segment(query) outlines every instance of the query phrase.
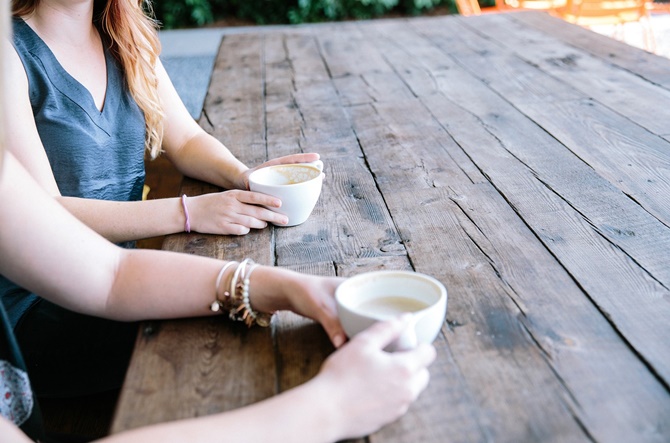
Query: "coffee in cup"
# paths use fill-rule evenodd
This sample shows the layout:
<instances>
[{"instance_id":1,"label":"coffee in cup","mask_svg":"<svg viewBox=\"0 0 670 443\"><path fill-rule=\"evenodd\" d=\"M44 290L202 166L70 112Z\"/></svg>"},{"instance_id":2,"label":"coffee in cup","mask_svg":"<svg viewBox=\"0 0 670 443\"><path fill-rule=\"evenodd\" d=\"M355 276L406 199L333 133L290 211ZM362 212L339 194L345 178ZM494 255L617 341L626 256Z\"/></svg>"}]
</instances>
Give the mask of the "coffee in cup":
<instances>
[{"instance_id":1,"label":"coffee in cup","mask_svg":"<svg viewBox=\"0 0 670 443\"><path fill-rule=\"evenodd\" d=\"M323 162L319 160L311 163L284 164L265 167L252 172L249 177L249 187L251 191L258 192L274 196L282 201L281 208L268 208L274 211L286 215L288 219L288 224L280 226L296 226L306 221L311 214L318 200L321 190L324 176L323 171Z\"/></svg>"},{"instance_id":2,"label":"coffee in cup","mask_svg":"<svg viewBox=\"0 0 670 443\"><path fill-rule=\"evenodd\" d=\"M386 349L391 350L411 349L420 343L432 343L439 333L445 320L447 304L447 292L445 286L434 278L424 274L405 271L375 271L357 275L346 280L337 288L335 296L340 321L347 335L352 337L377 322L386 320L407 313L411 316L410 325L404 334Z\"/></svg>"}]
</instances>

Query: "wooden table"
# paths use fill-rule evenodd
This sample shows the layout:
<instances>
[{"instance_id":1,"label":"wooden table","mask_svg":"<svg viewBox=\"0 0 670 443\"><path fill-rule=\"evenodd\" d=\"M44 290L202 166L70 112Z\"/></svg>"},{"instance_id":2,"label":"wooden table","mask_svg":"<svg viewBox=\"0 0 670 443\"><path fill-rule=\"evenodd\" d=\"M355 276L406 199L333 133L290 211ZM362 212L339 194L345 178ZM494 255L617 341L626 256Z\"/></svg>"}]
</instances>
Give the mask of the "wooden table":
<instances>
[{"instance_id":1,"label":"wooden table","mask_svg":"<svg viewBox=\"0 0 670 443\"><path fill-rule=\"evenodd\" d=\"M463 18L456 16L329 24L265 29L224 36L200 123L249 165L294 152L319 151L325 163L326 181L316 210L306 224L291 228L269 228L240 238L193 234L172 235L166 242L165 249L229 259L251 257L259 262L317 274L348 276L375 269L411 269L437 277L449 291L447 322L435 344L439 357L431 368L431 383L406 416L368 438L373 442L529 442L533 441L668 442L670 434L670 62L536 11ZM144 323L113 424L113 432L158 422L215 413L259 401L310 379L332 349L320 325L283 312L269 329L250 329L217 318ZM188 194L215 191L209 186L189 180L184 185Z\"/></svg>"}]
</instances>

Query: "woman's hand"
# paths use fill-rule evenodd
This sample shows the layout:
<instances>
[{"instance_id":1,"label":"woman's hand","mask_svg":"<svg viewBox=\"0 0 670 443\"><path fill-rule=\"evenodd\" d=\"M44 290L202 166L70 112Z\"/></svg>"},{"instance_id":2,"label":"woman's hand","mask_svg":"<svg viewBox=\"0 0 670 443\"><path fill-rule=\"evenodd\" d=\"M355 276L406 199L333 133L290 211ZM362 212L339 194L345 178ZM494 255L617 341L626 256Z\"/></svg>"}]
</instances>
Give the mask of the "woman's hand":
<instances>
[{"instance_id":1,"label":"woman's hand","mask_svg":"<svg viewBox=\"0 0 670 443\"><path fill-rule=\"evenodd\" d=\"M325 361L319 374L312 382L321 384L321 398L327 398L333 408L329 417L336 421L335 428L341 430L342 435L337 435L338 439L356 438L372 433L403 415L428 384L430 376L427 368L435 359L435 348L431 345L423 344L412 350L390 353L382 350L388 345L398 338L408 325L407 319L402 317L390 321L377 323L357 335L333 354Z\"/></svg>"},{"instance_id":2,"label":"woman's hand","mask_svg":"<svg viewBox=\"0 0 670 443\"><path fill-rule=\"evenodd\" d=\"M340 347L347 339L339 320L334 296L336 288L345 279L338 277L324 277L300 273L277 267L261 266L254 271L250 283L250 299L252 307L256 310L263 312L272 312L280 310L289 310L305 317L318 321L323 327L335 347Z\"/></svg>"},{"instance_id":3,"label":"woman's hand","mask_svg":"<svg viewBox=\"0 0 670 443\"><path fill-rule=\"evenodd\" d=\"M298 281L296 281L295 289L287 293L288 309L298 314L318 321L324 328L330 339L332 344L337 348L343 345L346 340L346 336L338 317L336 304L334 295L337 287L345 279L337 277L324 277L301 274Z\"/></svg>"},{"instance_id":4,"label":"woman's hand","mask_svg":"<svg viewBox=\"0 0 670 443\"><path fill-rule=\"evenodd\" d=\"M187 198L187 205L189 212L191 227L195 232L223 235L245 235L252 229L263 229L270 223L281 225L288 223L288 218L284 215L272 211L262 206L277 208L281 206L281 200L272 196L255 192L235 190L217 193L205 194Z\"/></svg>"},{"instance_id":5,"label":"woman's hand","mask_svg":"<svg viewBox=\"0 0 670 443\"><path fill-rule=\"evenodd\" d=\"M319 160L320 155L316 153L303 153L299 154L294 154L285 156L270 160L258 166L246 170L237 182L241 182L240 189L249 189L249 175L256 170L266 167L275 165L284 164L307 163L313 162Z\"/></svg>"}]
</instances>

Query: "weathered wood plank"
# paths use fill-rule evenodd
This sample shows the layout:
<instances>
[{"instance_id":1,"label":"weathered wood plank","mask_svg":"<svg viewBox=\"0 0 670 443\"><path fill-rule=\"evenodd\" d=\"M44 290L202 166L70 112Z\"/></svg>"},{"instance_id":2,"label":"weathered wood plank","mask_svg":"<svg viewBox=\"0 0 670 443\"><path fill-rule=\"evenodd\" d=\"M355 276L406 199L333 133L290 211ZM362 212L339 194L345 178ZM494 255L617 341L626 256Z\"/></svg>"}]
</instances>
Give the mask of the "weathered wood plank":
<instances>
[{"instance_id":1,"label":"weathered wood plank","mask_svg":"<svg viewBox=\"0 0 670 443\"><path fill-rule=\"evenodd\" d=\"M406 253L394 226L383 199L377 190L372 177L361 158L337 157L326 160L326 177L320 198L314 211L308 220L302 225L292 228L277 228L277 264L282 265L298 264L313 261L332 261L341 263L354 258L403 255Z\"/></svg>"},{"instance_id":2,"label":"weathered wood plank","mask_svg":"<svg viewBox=\"0 0 670 443\"><path fill-rule=\"evenodd\" d=\"M327 63L331 78L338 78L350 75L360 75L370 73L389 73L390 69L379 52L365 37L360 31L358 25L354 22L344 23L337 27L337 32L320 33L319 37L320 51Z\"/></svg>"},{"instance_id":3,"label":"weathered wood plank","mask_svg":"<svg viewBox=\"0 0 670 443\"><path fill-rule=\"evenodd\" d=\"M271 333L269 329L259 328L248 329L245 325L216 318L182 320L144 323L141 329L119 401L111 433L151 424L206 415L233 409L262 400L275 394L275 377L266 375L276 373Z\"/></svg>"},{"instance_id":4,"label":"weathered wood plank","mask_svg":"<svg viewBox=\"0 0 670 443\"><path fill-rule=\"evenodd\" d=\"M446 53L450 53L450 42L457 36L467 33L471 38L466 39L473 48L483 45L490 48L488 53L510 52L599 102L660 136L667 135L669 131L665 123L670 117L670 107L655 105L670 101L670 91L652 83L631 72L617 68L599 58L564 43L556 37L524 26L520 23L508 20L502 14L497 16L491 15L476 17L484 22L474 31L467 21L462 20L447 28L422 26L421 30L431 37ZM499 75L494 71L486 70L481 64L478 68L480 75ZM472 56L468 61L474 63L478 60Z\"/></svg>"},{"instance_id":5,"label":"weathered wood plank","mask_svg":"<svg viewBox=\"0 0 670 443\"><path fill-rule=\"evenodd\" d=\"M557 18L546 17L546 14L524 12L510 15L505 18L529 25L544 33L549 33L558 37L563 41L599 57L608 62L641 76L651 82L662 86L666 89L670 89L670 60L645 51L603 35L598 34L585 28L571 24Z\"/></svg>"},{"instance_id":6,"label":"weathered wood plank","mask_svg":"<svg viewBox=\"0 0 670 443\"><path fill-rule=\"evenodd\" d=\"M319 201L310 218L302 226L275 229L278 247L276 253L278 264L283 266L326 261L340 263L353 257L392 256L405 253L374 181L362 158L359 144L344 109L338 105L337 92L328 76L328 68L321 56L316 38L312 36L294 35L268 39L266 54L273 54L266 69L268 90L272 92L266 99L268 110L268 153L270 157L308 150L319 152L324 160L325 181ZM291 123L298 129L290 130L297 145L292 147L282 136ZM325 106L323 100L312 100L313 97L327 98Z\"/></svg>"},{"instance_id":7,"label":"weathered wood plank","mask_svg":"<svg viewBox=\"0 0 670 443\"><path fill-rule=\"evenodd\" d=\"M266 116L269 157L276 157L297 152L318 152L325 157L344 155L360 155L360 150L345 114L338 103L337 92L330 79L316 40L313 36L295 35L270 37L266 42L266 52L268 59L265 70L266 80Z\"/></svg>"},{"instance_id":8,"label":"weathered wood plank","mask_svg":"<svg viewBox=\"0 0 670 443\"><path fill-rule=\"evenodd\" d=\"M263 81L263 35L253 35L242 34L238 35L224 36L212 75L211 84L206 97L203 111L204 119L202 125L207 131L227 146L241 161L250 166L258 165L267 159L265 136Z\"/></svg>"},{"instance_id":9,"label":"weathered wood plank","mask_svg":"<svg viewBox=\"0 0 670 443\"><path fill-rule=\"evenodd\" d=\"M582 101L556 102L549 105L529 102L517 105L522 111L550 133L608 181L613 184L658 219L666 226L670 227L670 198L663 198L670 195L670 160L667 155L670 150L670 142L652 134L636 125L630 125L626 119L597 103L589 100ZM580 119L575 119L575 115L579 115Z\"/></svg>"},{"instance_id":10,"label":"weathered wood plank","mask_svg":"<svg viewBox=\"0 0 670 443\"><path fill-rule=\"evenodd\" d=\"M410 100L351 107L348 111L368 163L385 166L374 170L376 182L384 194L395 192L399 189L418 189L443 186L455 176L461 176L466 180L474 182L484 180L480 172L467 160L455 161L453 156L464 157L462 151L453 148L457 145L444 129L439 125L421 102L415 98Z\"/></svg>"},{"instance_id":11,"label":"weathered wood plank","mask_svg":"<svg viewBox=\"0 0 670 443\"><path fill-rule=\"evenodd\" d=\"M663 441L670 433L667 421L670 396L665 388L619 337L618 333L584 295L579 287L494 188L487 184L459 185L457 197L442 188L392 194L388 197L390 208L403 237L416 270L436 276L446 284L449 294L447 342L464 377L469 394L489 419L485 425L491 440L521 441L630 440ZM431 395L443 395L431 390Z\"/></svg>"},{"instance_id":12,"label":"weathered wood plank","mask_svg":"<svg viewBox=\"0 0 670 443\"><path fill-rule=\"evenodd\" d=\"M670 226L670 199L657 198L670 192L670 177L667 172L670 168L665 154L670 147L666 141L635 125L630 125L627 119L595 102L564 83L532 67L512 54L496 51L494 56L487 53L483 55L478 43L485 47L489 42L474 35L467 39L476 49L463 48L457 52L452 44L449 51L474 74L536 122L607 179L661 220L666 226ZM402 40L410 48L421 44L419 39L410 40L411 34L407 31ZM422 57L421 61L426 66L434 65L435 57ZM582 115L581 119L575 119L574 115ZM393 28L393 34L401 31ZM660 97L658 105L662 106Z\"/></svg>"},{"instance_id":13,"label":"weathered wood plank","mask_svg":"<svg viewBox=\"0 0 670 443\"><path fill-rule=\"evenodd\" d=\"M201 124L250 166L292 152L320 151L327 166L323 194L311 219L297 228L268 228L237 239L184 233L170 238L166 247L188 253L225 258L251 257L262 263L280 263L308 273L345 276L376 269L415 269L441 279L449 291L447 322L435 343L438 353L429 387L404 417L365 439L372 442L573 441L623 441L666 442L670 437L670 346L665 338L670 332L670 228L664 218L668 210L667 140L670 133L660 122L670 104L664 72L647 56L637 68L635 54L614 44L597 48L600 41L540 13L469 18L455 17L337 24L225 37ZM113 430L212 413L257 401L311 379L333 349L319 324L284 312L274 319L272 330L251 329L213 319L144 324ZM183 187L191 195L218 189L189 180Z\"/></svg>"},{"instance_id":14,"label":"weathered wood plank","mask_svg":"<svg viewBox=\"0 0 670 443\"><path fill-rule=\"evenodd\" d=\"M445 395L457 395L471 399L479 410L488 411L477 416L477 427L492 441L501 439L509 441L588 441L586 436L571 411L570 397L562 383L547 366L543 352L533 341L518 318L522 316L508 284L497 275L488 258L464 231L455 215L458 210L443 188L431 188L409 192L395 192L386 197L416 270L434 276L445 284L449 293L448 320L452 328L445 330L448 345L462 377L459 392L438 392L431 389L430 394L444 403ZM449 439L448 430L443 428L442 441Z\"/></svg>"},{"instance_id":15,"label":"weathered wood plank","mask_svg":"<svg viewBox=\"0 0 670 443\"><path fill-rule=\"evenodd\" d=\"M670 306L665 299L668 293L669 242L668 229L600 177L543 131L520 115L509 110L509 106L497 97L486 97L487 91L464 84L460 91L473 87L459 97L453 95L447 100L425 100L436 116L445 116L462 109L468 109L470 124L457 126L444 117L443 123L462 147L543 241L633 346L668 380L668 359L670 355L662 337L670 333L667 322ZM474 128L481 128L482 122L486 124L488 143L474 142L471 133Z\"/></svg>"},{"instance_id":16,"label":"weathered wood plank","mask_svg":"<svg viewBox=\"0 0 670 443\"><path fill-rule=\"evenodd\" d=\"M360 127L364 128L368 131L367 135L363 130L357 132L367 158L380 183L384 183L383 180L386 173L390 170L397 174L395 182L412 179L408 176L415 176L418 174L407 174L408 177L403 177L398 171L398 165L391 161L377 161L375 157L383 158L383 155L379 155L384 149L384 142L381 141L375 144L375 139L380 140L387 140L380 137L381 131L375 135L375 131L369 129L384 127L385 124L389 126L388 121L395 122L394 117L392 112L379 112L380 105L375 105L374 109L380 113L376 116L379 123L372 123L369 117L373 113L362 111L358 114L355 109L359 108L364 109L364 107L357 107L349 110L353 123L356 128ZM649 386L655 389L648 388L650 391L642 395L642 400L636 399L631 403L640 404L646 404L645 396L648 395L652 398L660 396L661 400L655 398L655 408L652 420L645 425L653 428L656 420L662 419L662 415L659 416L659 411L663 411L665 404L667 394L663 387L645 367L641 365L633 353L624 345L620 345L618 351L619 359L627 360L629 364L636 368L636 371L642 373L642 377L648 387ZM468 117L463 118L459 117L462 111L454 106L450 106L449 109L442 109L439 115L449 116L444 119L449 121L449 127L461 127L460 133L464 134L467 133L473 144L486 146L491 143L491 138L487 139L487 135L481 136L477 134L477 130L472 122L464 128L463 125L468 123ZM621 344L616 331L612 329L606 319L596 310L594 310L588 300L584 300L586 309L591 311L591 321L595 321L600 327L608 331L610 339L613 344ZM609 432L607 414L600 415L596 414L591 417L583 417L588 421L590 425L597 429L597 433L613 436L617 434ZM396 104L397 107L406 111L411 108L413 111L403 113L408 124L402 127L407 132L412 133L411 129L414 122L412 117L416 116L418 120L422 119L422 114L416 112L417 107L412 108L405 101L401 104ZM601 357L584 363L585 367L598 368L596 377L600 377L609 369L603 368L602 364L603 358ZM450 90L457 90L468 89L470 85L451 81L446 74L444 79L440 82L440 86L450 84ZM583 384L584 377L584 373L570 374L570 378L580 386L573 387L577 390L581 390L587 386ZM631 420L625 424L628 435L635 436L639 431L636 420ZM412 212L411 224L408 222L406 229L410 232L414 233L417 229L416 225L417 219L416 212ZM458 184L467 183L467 181L462 180L454 182L456 175L452 175L452 181L446 180L446 184L451 190L458 189ZM619 395L623 402L628 401L627 397L630 387L636 384L632 383L623 388ZM583 295L577 286L572 285L576 300L583 298ZM390 207L396 223L402 229L403 225L398 220L395 206ZM570 282L570 276L562 271L559 264L552 258L555 267L560 270L563 274L564 279ZM625 380L630 375L628 371L623 371L616 375L621 380ZM405 150L394 148L394 156L398 156L398 152L411 152L411 148L409 144ZM602 401L601 397L588 399L593 404L597 405ZM394 65L395 59L391 56L389 51L385 51L389 60L389 64ZM415 258L411 252L412 246L417 242L409 242L407 245L414 263ZM598 335L590 337L588 341L595 343L601 338ZM414 131L416 135L425 133L426 129L422 126L419 130ZM476 102L477 92L473 92L469 99ZM387 199L392 201L391 192L386 190L385 194ZM434 257L434 255L428 254L422 251L418 256L422 257L429 256ZM555 317L549 316L549 320L544 319L549 323L555 321ZM525 244L526 239L514 239L521 244ZM514 262L511 258L509 261L501 258L501 263ZM411 204L407 202L403 202L405 207L413 208ZM433 97L437 103L445 98ZM543 337L540 341L547 341L553 337ZM400 30L395 29L388 34L394 34ZM578 331L582 325L578 324L574 326ZM496 213L496 211L482 211L485 213ZM433 235L432 238L440 238L440 235ZM427 64L430 63L430 59L423 58L423 60L427 60ZM483 146L481 151L487 151ZM472 205L479 208L482 205ZM403 233L403 240L405 240L405 233ZM538 291L538 287L531 290ZM429 192L427 190L416 192ZM484 87L484 82L479 85ZM533 233L527 233L532 237ZM404 42L406 35L403 35ZM410 42L407 46L412 46ZM659 433L654 435L658 437ZM585 369L586 373L590 372ZM388 108L392 108L391 104ZM452 171L456 171L455 167ZM546 332L546 329L541 332Z\"/></svg>"},{"instance_id":17,"label":"weathered wood plank","mask_svg":"<svg viewBox=\"0 0 670 443\"><path fill-rule=\"evenodd\" d=\"M592 177L593 173L580 164L581 160L575 163L575 167L567 166L546 168L556 155L567 160L571 155L551 138L546 136L546 132L523 118L518 121L506 119L506 112L514 108L504 103L499 96L492 94L489 88L483 87L482 81L488 84L484 79L478 81L471 79L484 75L467 65L469 72L460 72L456 69L452 70L442 84L444 92L454 102L454 106L462 106L451 111L465 113L465 118L481 118L479 124L499 128L507 133L506 137L510 138L510 146L514 146L513 139L523 137L528 143L515 143L525 150L513 153L522 161L527 163L532 160L545 163L544 169L553 169L552 175L564 181L566 185L574 189L569 195L584 195L584 190L571 179L566 180L567 174L574 175L583 169L585 173L581 178ZM654 231L648 237L663 238L667 229L649 217L633 204L631 213L626 215L634 219L620 222L622 225L639 226L635 229L623 227L614 228L610 225L601 226L599 230L605 233L611 232L613 236L607 238L618 245L626 232L645 232ZM616 202L624 208L631 206L631 202L623 195L611 190L605 192L602 187L607 188L613 186L601 180L596 180L600 185L587 191L600 194L593 195L591 203L579 205L579 210L588 215L593 221L600 218L589 211L593 205L599 206L602 200ZM668 281L666 260L670 259L669 255L663 251L662 246L656 250L653 246L641 246L642 256L634 255L636 260L644 260L644 255L654 256L653 262L660 257L661 263L644 267L663 283ZM473 58L471 54L463 56L453 55L457 60L465 62ZM656 144L662 152L664 143L658 139ZM443 118L443 123L447 126L451 124L450 119ZM552 149L536 147L549 144ZM441 101L428 99L439 106ZM645 243L640 238L632 241ZM511 149L505 144L506 149Z\"/></svg>"}]
</instances>

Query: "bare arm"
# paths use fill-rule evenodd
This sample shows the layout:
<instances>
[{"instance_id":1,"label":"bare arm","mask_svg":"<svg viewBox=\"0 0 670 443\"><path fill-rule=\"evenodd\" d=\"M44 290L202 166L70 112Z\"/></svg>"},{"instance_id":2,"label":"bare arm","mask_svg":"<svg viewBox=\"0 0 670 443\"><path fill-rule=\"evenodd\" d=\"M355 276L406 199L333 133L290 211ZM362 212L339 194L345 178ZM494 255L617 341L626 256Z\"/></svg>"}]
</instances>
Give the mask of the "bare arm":
<instances>
[{"instance_id":1,"label":"bare arm","mask_svg":"<svg viewBox=\"0 0 670 443\"><path fill-rule=\"evenodd\" d=\"M209 306L215 298L215 281L224 261L191 255L150 250L126 250L113 245L79 222L41 189L11 155L6 155L0 185L0 205L8 210L0 211L0 243L4 251L0 259L0 272L19 284L56 303L79 312L121 320L134 320L150 318L168 318L212 315ZM261 266L255 271L251 280L251 301L255 309L266 312L289 309L320 321L334 340L343 333L336 314L332 295L340 279L304 275L275 267Z\"/></svg>"},{"instance_id":2,"label":"bare arm","mask_svg":"<svg viewBox=\"0 0 670 443\"><path fill-rule=\"evenodd\" d=\"M12 209L0 211L0 272L54 302L78 311L119 319L158 318L212 314L207 308L213 299L215 279L223 262L203 257L159 251L127 251L110 244L71 216L35 183L12 156L7 155L0 178L0 206ZM327 360L318 376L306 384L260 403L228 413L139 429L107 438L108 442L179 441L241 441L326 442L367 434L402 415L428 383L429 375L426 367L435 357L433 346L426 345L409 352L391 354L383 351L384 347L399 336L408 323L396 320L377 324L344 346ZM340 279L308 276L275 268L262 267L253 273L251 304L260 311L289 308L320 320L336 344L341 344L342 333L331 298L317 295L332 294ZM0 431L7 427L9 441L22 442L24 436L0 419Z\"/></svg>"},{"instance_id":3,"label":"bare arm","mask_svg":"<svg viewBox=\"0 0 670 443\"><path fill-rule=\"evenodd\" d=\"M411 404L427 386L430 377L426 367L435 358L435 352L431 345L424 345L412 351L392 354L384 352L382 348L396 338L406 325L401 319L374 325L327 359L318 375L307 383L253 405L225 413L138 429L115 435L102 440L107 443L137 443L149 441L174 442L230 442L275 441L285 443L324 443L365 436L403 415Z\"/></svg>"},{"instance_id":4,"label":"bare arm","mask_svg":"<svg viewBox=\"0 0 670 443\"><path fill-rule=\"evenodd\" d=\"M236 158L223 143L205 132L192 118L177 93L163 66L159 60L157 67L157 72L159 79L159 91L165 114L165 127L163 147L168 157L184 175L195 178L229 189L248 189L248 175L251 170L268 165L280 163L293 163L310 162L320 159L317 153L302 153L274 159L250 169Z\"/></svg>"}]
</instances>

